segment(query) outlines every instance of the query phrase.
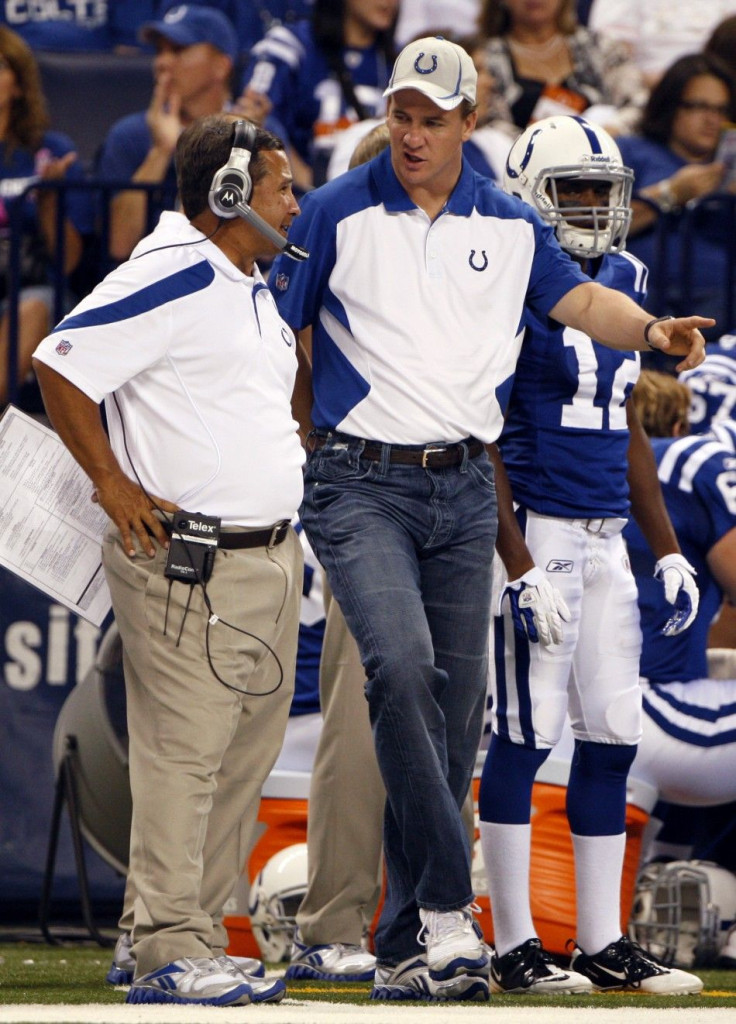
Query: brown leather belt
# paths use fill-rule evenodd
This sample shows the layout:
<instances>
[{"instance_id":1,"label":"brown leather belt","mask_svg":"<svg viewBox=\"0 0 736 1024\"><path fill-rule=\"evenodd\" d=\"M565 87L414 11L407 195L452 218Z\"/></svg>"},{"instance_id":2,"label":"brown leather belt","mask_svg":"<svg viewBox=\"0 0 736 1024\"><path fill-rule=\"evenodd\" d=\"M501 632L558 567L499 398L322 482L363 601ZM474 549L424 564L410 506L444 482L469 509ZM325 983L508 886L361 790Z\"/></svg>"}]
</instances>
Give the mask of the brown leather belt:
<instances>
[{"instance_id":1,"label":"brown leather belt","mask_svg":"<svg viewBox=\"0 0 736 1024\"><path fill-rule=\"evenodd\" d=\"M284 541L289 531L290 520L283 520L270 527L258 530L220 532L217 546L221 549L232 550L262 547L271 548L278 545ZM164 530L170 537L172 532L171 522L163 521Z\"/></svg>"},{"instance_id":2,"label":"brown leather belt","mask_svg":"<svg viewBox=\"0 0 736 1024\"><path fill-rule=\"evenodd\" d=\"M419 466L430 469L454 466L461 463L467 450L468 457L475 458L483 452L485 447L482 442L474 438L469 438L462 442L443 444L431 444L421 448L412 448L394 445L388 445L367 441L359 455L371 461L381 461L384 447L390 447L389 462L394 463ZM351 439L346 435L332 435L314 434L309 438L308 451L322 449L333 436L339 443L344 437L347 442L358 438Z\"/></svg>"}]
</instances>

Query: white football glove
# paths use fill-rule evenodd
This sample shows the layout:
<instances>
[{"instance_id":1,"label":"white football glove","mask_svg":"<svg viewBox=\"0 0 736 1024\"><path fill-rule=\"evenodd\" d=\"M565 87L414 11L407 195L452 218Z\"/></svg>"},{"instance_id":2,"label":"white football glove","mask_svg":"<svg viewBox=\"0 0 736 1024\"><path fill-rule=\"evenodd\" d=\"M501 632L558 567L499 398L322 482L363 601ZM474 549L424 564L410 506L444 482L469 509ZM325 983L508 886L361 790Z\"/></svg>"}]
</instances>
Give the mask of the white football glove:
<instances>
[{"instance_id":1,"label":"white football glove","mask_svg":"<svg viewBox=\"0 0 736 1024\"><path fill-rule=\"evenodd\" d=\"M561 643L563 638L562 621L570 621L570 612L559 590L550 584L542 570L536 566L515 581L509 581L502 592L499 604L499 614L504 602L508 597L515 630L526 635L531 643L540 642L546 647Z\"/></svg>"},{"instance_id":2,"label":"white football glove","mask_svg":"<svg viewBox=\"0 0 736 1024\"><path fill-rule=\"evenodd\" d=\"M655 565L654 577L663 583L666 601L676 609L662 629L664 636L675 636L690 626L697 614L699 603L699 593L695 580L696 571L681 554L674 553L661 558Z\"/></svg>"}]
</instances>

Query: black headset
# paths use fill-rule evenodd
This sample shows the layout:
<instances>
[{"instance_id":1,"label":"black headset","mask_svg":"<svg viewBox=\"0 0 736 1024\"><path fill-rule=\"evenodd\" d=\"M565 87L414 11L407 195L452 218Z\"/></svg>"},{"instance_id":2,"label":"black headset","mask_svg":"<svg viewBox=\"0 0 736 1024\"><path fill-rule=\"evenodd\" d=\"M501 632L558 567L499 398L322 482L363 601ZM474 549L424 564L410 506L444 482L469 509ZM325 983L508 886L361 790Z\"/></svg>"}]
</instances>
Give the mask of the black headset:
<instances>
[{"instance_id":1,"label":"black headset","mask_svg":"<svg viewBox=\"0 0 736 1024\"><path fill-rule=\"evenodd\" d=\"M234 122L233 143L227 163L214 174L208 194L209 207L219 218L230 219L240 216L249 222L281 251L295 260L302 261L310 256L307 250L288 241L270 225L251 209L249 203L254 186L248 170L257 134L257 128L253 123L241 119Z\"/></svg>"}]
</instances>

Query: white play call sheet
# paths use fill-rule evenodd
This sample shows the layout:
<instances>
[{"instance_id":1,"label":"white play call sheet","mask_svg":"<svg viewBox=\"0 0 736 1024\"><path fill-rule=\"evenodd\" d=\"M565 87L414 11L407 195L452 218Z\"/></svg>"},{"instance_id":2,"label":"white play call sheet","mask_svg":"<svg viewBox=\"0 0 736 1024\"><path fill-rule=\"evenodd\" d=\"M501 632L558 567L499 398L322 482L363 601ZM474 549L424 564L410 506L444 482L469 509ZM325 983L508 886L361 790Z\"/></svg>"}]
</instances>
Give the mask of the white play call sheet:
<instances>
[{"instance_id":1,"label":"white play call sheet","mask_svg":"<svg viewBox=\"0 0 736 1024\"><path fill-rule=\"evenodd\" d=\"M11 405L0 419L0 564L95 625L100 626L112 605L101 563L101 541L107 522L106 513L91 500L92 484L54 431Z\"/></svg>"}]
</instances>

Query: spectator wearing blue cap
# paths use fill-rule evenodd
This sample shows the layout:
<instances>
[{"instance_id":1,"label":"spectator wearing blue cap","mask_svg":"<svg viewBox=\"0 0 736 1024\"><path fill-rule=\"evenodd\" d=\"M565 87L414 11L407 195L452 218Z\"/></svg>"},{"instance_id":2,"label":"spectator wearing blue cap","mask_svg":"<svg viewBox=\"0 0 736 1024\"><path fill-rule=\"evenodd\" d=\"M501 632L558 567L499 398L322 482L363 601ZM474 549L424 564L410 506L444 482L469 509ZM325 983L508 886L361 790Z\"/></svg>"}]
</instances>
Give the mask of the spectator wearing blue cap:
<instances>
[{"instance_id":1,"label":"spectator wearing blue cap","mask_svg":"<svg viewBox=\"0 0 736 1024\"><path fill-rule=\"evenodd\" d=\"M125 116L112 126L103 145L96 173L101 180L111 182L128 181L163 185L162 195L156 202L159 209L173 209L176 192L173 153L181 131L196 118L230 109L232 72L238 55L238 37L229 19L218 10L206 6L185 4L169 9L162 19L143 24L139 38L155 48L153 64L154 88L148 109ZM109 247L110 255L117 261L126 259L145 232L147 225L148 197L144 190L118 192L111 202Z\"/></svg>"},{"instance_id":2,"label":"spectator wearing blue cap","mask_svg":"<svg viewBox=\"0 0 736 1024\"><path fill-rule=\"evenodd\" d=\"M253 46L260 41L269 29L278 25L291 25L300 20L311 16L312 0L244 0L207 0L207 6L220 10L230 19L237 33L239 44L241 65L245 66ZM162 0L158 7L158 14L161 15L178 4L180 0Z\"/></svg>"}]
</instances>

